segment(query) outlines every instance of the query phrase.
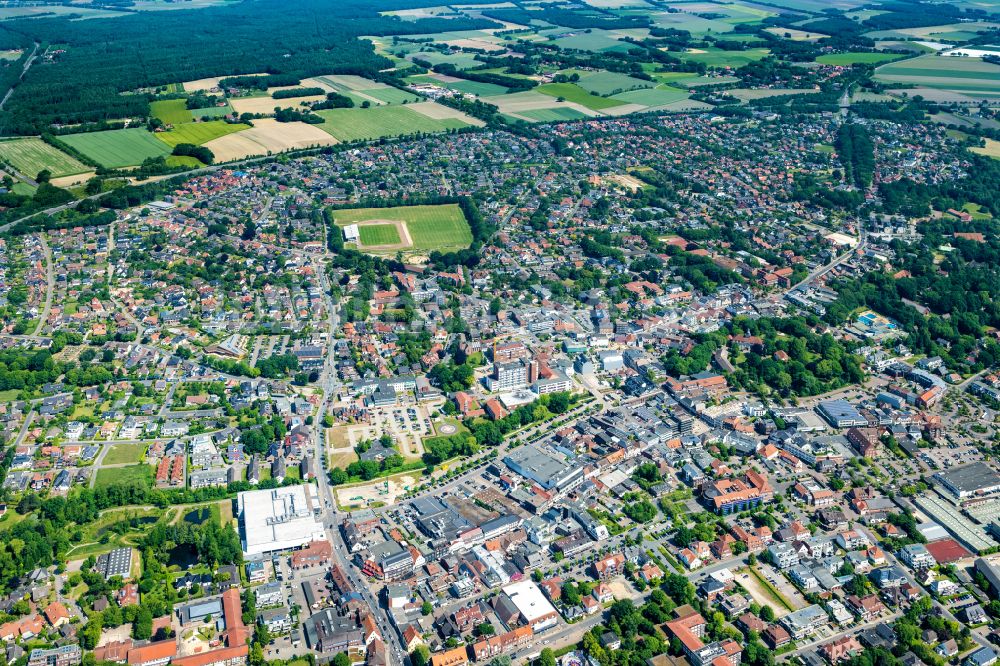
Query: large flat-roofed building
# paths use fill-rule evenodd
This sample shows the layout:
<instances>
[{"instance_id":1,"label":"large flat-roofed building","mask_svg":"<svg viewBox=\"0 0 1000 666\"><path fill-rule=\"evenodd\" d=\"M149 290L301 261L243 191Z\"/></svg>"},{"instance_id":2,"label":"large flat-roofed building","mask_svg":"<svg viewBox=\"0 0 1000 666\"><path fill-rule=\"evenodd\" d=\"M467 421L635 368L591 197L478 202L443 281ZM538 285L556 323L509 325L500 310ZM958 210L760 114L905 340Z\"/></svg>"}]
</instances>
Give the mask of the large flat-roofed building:
<instances>
[{"instance_id":1,"label":"large flat-roofed building","mask_svg":"<svg viewBox=\"0 0 1000 666\"><path fill-rule=\"evenodd\" d=\"M523 580L503 587L502 589L520 615L525 625L530 626L535 633L556 625L558 619L558 612L547 599L539 587L531 580Z\"/></svg>"},{"instance_id":2,"label":"large flat-roofed building","mask_svg":"<svg viewBox=\"0 0 1000 666\"><path fill-rule=\"evenodd\" d=\"M556 489L562 491L573 487L583 480L583 471L580 466L569 463L564 456L534 446L528 445L516 449L502 460L512 471L540 485L543 489L548 490Z\"/></svg>"},{"instance_id":3,"label":"large flat-roofed building","mask_svg":"<svg viewBox=\"0 0 1000 666\"><path fill-rule=\"evenodd\" d=\"M855 407L845 400L838 399L821 402L818 409L822 416L832 425L837 428L863 427L868 425L867 420Z\"/></svg>"},{"instance_id":4,"label":"large flat-roofed building","mask_svg":"<svg viewBox=\"0 0 1000 666\"><path fill-rule=\"evenodd\" d=\"M315 484L305 484L273 489L240 492L237 498L237 506L244 552L248 556L277 552L300 547L314 541L327 540L322 522L315 515L314 510L320 508Z\"/></svg>"},{"instance_id":5,"label":"large flat-roofed building","mask_svg":"<svg viewBox=\"0 0 1000 666\"><path fill-rule=\"evenodd\" d=\"M995 594L1000 593L1000 567L988 560L983 558L977 558L975 561L975 570L984 576Z\"/></svg>"},{"instance_id":6,"label":"large flat-roofed building","mask_svg":"<svg viewBox=\"0 0 1000 666\"><path fill-rule=\"evenodd\" d=\"M978 496L989 495L1000 491L1000 475L992 467L982 462L975 462L970 464L934 474L933 478L957 498L962 499Z\"/></svg>"}]
</instances>

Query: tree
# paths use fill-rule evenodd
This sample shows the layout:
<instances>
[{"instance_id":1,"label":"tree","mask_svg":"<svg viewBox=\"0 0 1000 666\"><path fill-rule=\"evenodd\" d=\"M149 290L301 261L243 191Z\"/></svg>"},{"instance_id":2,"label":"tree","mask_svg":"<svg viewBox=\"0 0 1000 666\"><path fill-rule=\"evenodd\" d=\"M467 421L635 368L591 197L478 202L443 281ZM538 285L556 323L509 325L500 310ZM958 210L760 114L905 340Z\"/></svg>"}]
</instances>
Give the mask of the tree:
<instances>
[{"instance_id":1,"label":"tree","mask_svg":"<svg viewBox=\"0 0 1000 666\"><path fill-rule=\"evenodd\" d=\"M430 655L428 647L425 645L417 645L410 654L411 666L425 666L429 663Z\"/></svg>"},{"instance_id":2,"label":"tree","mask_svg":"<svg viewBox=\"0 0 1000 666\"><path fill-rule=\"evenodd\" d=\"M333 666L352 666L352 662L350 658L347 653L343 652L336 654L332 661Z\"/></svg>"},{"instance_id":3,"label":"tree","mask_svg":"<svg viewBox=\"0 0 1000 666\"><path fill-rule=\"evenodd\" d=\"M766 622L771 623L775 622L775 613L773 608L768 605L763 605L760 610L760 618Z\"/></svg>"},{"instance_id":4,"label":"tree","mask_svg":"<svg viewBox=\"0 0 1000 666\"><path fill-rule=\"evenodd\" d=\"M539 655L538 662L539 666L556 666L556 659L553 650L550 648L544 648Z\"/></svg>"},{"instance_id":5,"label":"tree","mask_svg":"<svg viewBox=\"0 0 1000 666\"><path fill-rule=\"evenodd\" d=\"M153 617L152 612L143 606L138 612L132 626L132 637L138 640L146 640L150 638L152 634L152 623Z\"/></svg>"},{"instance_id":6,"label":"tree","mask_svg":"<svg viewBox=\"0 0 1000 666\"><path fill-rule=\"evenodd\" d=\"M494 635L496 631L494 626L489 622L483 622L476 626L475 631L476 635L481 636L490 636Z\"/></svg>"},{"instance_id":7,"label":"tree","mask_svg":"<svg viewBox=\"0 0 1000 666\"><path fill-rule=\"evenodd\" d=\"M421 606L421 613L425 616L430 615L433 611L433 606L429 601L424 601Z\"/></svg>"}]
</instances>

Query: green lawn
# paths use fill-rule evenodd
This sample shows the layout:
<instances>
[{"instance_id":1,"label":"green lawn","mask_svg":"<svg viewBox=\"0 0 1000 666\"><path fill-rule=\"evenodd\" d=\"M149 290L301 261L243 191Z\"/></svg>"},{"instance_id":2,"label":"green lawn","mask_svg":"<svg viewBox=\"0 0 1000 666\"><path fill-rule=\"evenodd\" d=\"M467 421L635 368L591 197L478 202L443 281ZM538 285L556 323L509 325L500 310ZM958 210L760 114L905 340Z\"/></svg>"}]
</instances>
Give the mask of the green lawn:
<instances>
[{"instance_id":1,"label":"green lawn","mask_svg":"<svg viewBox=\"0 0 1000 666\"><path fill-rule=\"evenodd\" d=\"M420 132L433 133L466 127L467 123L457 119L433 119L400 105L374 107L366 109L358 108L323 110L316 113L325 119L325 123L316 126L343 142L408 135Z\"/></svg>"},{"instance_id":2,"label":"green lawn","mask_svg":"<svg viewBox=\"0 0 1000 666\"><path fill-rule=\"evenodd\" d=\"M152 102L150 104L151 114L166 124L170 124L175 125L192 121L192 114L186 107L186 99L171 99Z\"/></svg>"},{"instance_id":3,"label":"green lawn","mask_svg":"<svg viewBox=\"0 0 1000 666\"><path fill-rule=\"evenodd\" d=\"M179 156L171 155L166 158L166 162L168 166L175 167L198 168L205 166L201 161L194 157L188 156Z\"/></svg>"},{"instance_id":4,"label":"green lawn","mask_svg":"<svg viewBox=\"0 0 1000 666\"><path fill-rule=\"evenodd\" d=\"M0 141L0 159L8 163L15 169L24 175L33 179L42 169L48 169L54 177L72 175L87 172L90 168L75 158L61 151L38 138L24 138Z\"/></svg>"},{"instance_id":5,"label":"green lawn","mask_svg":"<svg viewBox=\"0 0 1000 666\"><path fill-rule=\"evenodd\" d=\"M360 238L362 246L371 246L397 244L401 242L397 229L394 225L388 224L372 225L360 227Z\"/></svg>"},{"instance_id":6,"label":"green lawn","mask_svg":"<svg viewBox=\"0 0 1000 666\"><path fill-rule=\"evenodd\" d=\"M184 143L199 145L220 137L250 128L249 124L227 123L223 121L207 121L175 125L173 131L156 133L155 137L172 147Z\"/></svg>"},{"instance_id":7,"label":"green lawn","mask_svg":"<svg viewBox=\"0 0 1000 666\"><path fill-rule=\"evenodd\" d=\"M146 450L146 445L141 443L120 443L112 445L102 462L109 465L115 464L135 463L140 461Z\"/></svg>"},{"instance_id":8,"label":"green lawn","mask_svg":"<svg viewBox=\"0 0 1000 666\"><path fill-rule=\"evenodd\" d=\"M18 389L7 389L9 390L0 391L0 403L12 402L12 401L16 400L20 392Z\"/></svg>"},{"instance_id":9,"label":"green lawn","mask_svg":"<svg viewBox=\"0 0 1000 666\"><path fill-rule=\"evenodd\" d=\"M170 153L170 148L163 142L157 140L150 132L140 128L125 129L65 135L59 137L60 140L90 159L108 168L118 168L140 165L145 159L165 156Z\"/></svg>"},{"instance_id":10,"label":"green lawn","mask_svg":"<svg viewBox=\"0 0 1000 666\"><path fill-rule=\"evenodd\" d=\"M819 56L815 61L824 65L838 65L842 66L859 64L868 65L875 65L892 60L897 60L903 57L897 53L827 53L829 54Z\"/></svg>"},{"instance_id":11,"label":"green lawn","mask_svg":"<svg viewBox=\"0 0 1000 666\"><path fill-rule=\"evenodd\" d=\"M151 466L143 464L139 464L123 467L102 469L98 470L94 486L99 487L123 483L139 483L146 486L152 486L154 472Z\"/></svg>"},{"instance_id":12,"label":"green lawn","mask_svg":"<svg viewBox=\"0 0 1000 666\"><path fill-rule=\"evenodd\" d=\"M593 110L600 110L626 104L618 100L596 96L589 93L578 85L571 83L550 83L538 86L536 90L551 97L562 98L567 101L579 104Z\"/></svg>"},{"instance_id":13,"label":"green lawn","mask_svg":"<svg viewBox=\"0 0 1000 666\"><path fill-rule=\"evenodd\" d=\"M462 211L457 204L406 206L386 208L371 208L336 210L334 216L336 224L340 226L373 220L389 220L405 222L413 242L412 249L429 251L436 250L444 252L468 248L472 241L472 233Z\"/></svg>"}]
</instances>

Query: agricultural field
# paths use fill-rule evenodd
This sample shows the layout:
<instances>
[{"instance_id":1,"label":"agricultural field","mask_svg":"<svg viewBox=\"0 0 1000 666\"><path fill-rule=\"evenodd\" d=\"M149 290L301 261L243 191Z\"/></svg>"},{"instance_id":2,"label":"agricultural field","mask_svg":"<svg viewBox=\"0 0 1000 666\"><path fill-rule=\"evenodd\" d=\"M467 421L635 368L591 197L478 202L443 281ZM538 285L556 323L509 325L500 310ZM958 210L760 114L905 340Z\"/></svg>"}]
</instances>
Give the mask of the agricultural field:
<instances>
[{"instance_id":1,"label":"agricultural field","mask_svg":"<svg viewBox=\"0 0 1000 666\"><path fill-rule=\"evenodd\" d=\"M59 139L91 160L107 168L121 168L140 165L145 159L165 156L170 153L170 149L165 142L159 141L149 132L139 127L126 129L65 135Z\"/></svg>"},{"instance_id":2,"label":"agricultural field","mask_svg":"<svg viewBox=\"0 0 1000 666\"><path fill-rule=\"evenodd\" d=\"M527 110L519 112L518 116L528 119L535 122L555 122L577 120L589 117L571 107L558 107L556 108Z\"/></svg>"},{"instance_id":3,"label":"agricultural field","mask_svg":"<svg viewBox=\"0 0 1000 666\"><path fill-rule=\"evenodd\" d=\"M209 118L221 118L234 112L232 108L228 103L225 106L221 106L190 110L192 117L196 119Z\"/></svg>"},{"instance_id":4,"label":"agricultural field","mask_svg":"<svg viewBox=\"0 0 1000 666\"><path fill-rule=\"evenodd\" d=\"M923 87L955 92L972 97L994 98L1000 96L1000 66L976 58L954 57L928 55L889 63L876 68L875 79L886 83L910 84Z\"/></svg>"},{"instance_id":5,"label":"agricultural field","mask_svg":"<svg viewBox=\"0 0 1000 666\"><path fill-rule=\"evenodd\" d=\"M361 248L373 246L382 251L405 251L428 252L436 250L444 252L466 249L473 241L471 230L458 204L446 204L377 208L347 209L334 211L334 222L341 227L351 224L358 224L361 235ZM396 232L398 239L395 244L390 245L384 242L392 237L390 232ZM374 228L373 232L366 232L366 228Z\"/></svg>"},{"instance_id":6,"label":"agricultural field","mask_svg":"<svg viewBox=\"0 0 1000 666\"><path fill-rule=\"evenodd\" d=\"M625 103L618 100L596 96L589 93L578 85L571 83L551 83L538 86L536 90L540 93L556 98L560 98L596 111L611 108Z\"/></svg>"},{"instance_id":7,"label":"agricultural field","mask_svg":"<svg viewBox=\"0 0 1000 666\"><path fill-rule=\"evenodd\" d=\"M437 74L417 75L408 78L406 83L426 85L430 85L482 97L494 96L504 94L509 90L505 87L495 84L468 80L455 77Z\"/></svg>"},{"instance_id":8,"label":"agricultural field","mask_svg":"<svg viewBox=\"0 0 1000 666\"><path fill-rule=\"evenodd\" d=\"M312 125L300 122L279 123L273 119L256 119L252 128L228 134L202 144L213 152L216 163L241 159L252 156L274 154L299 149L329 145L338 143L331 135L321 129L322 125Z\"/></svg>"},{"instance_id":9,"label":"agricultural field","mask_svg":"<svg viewBox=\"0 0 1000 666\"><path fill-rule=\"evenodd\" d=\"M20 173L30 178L34 178L41 170L48 169L54 177L68 176L87 172L91 169L77 159L50 145L39 138L25 138L0 141L0 160L9 164Z\"/></svg>"},{"instance_id":10,"label":"agricultural field","mask_svg":"<svg viewBox=\"0 0 1000 666\"><path fill-rule=\"evenodd\" d=\"M974 147L970 148L970 151L996 159L1000 159L1000 141L986 138L988 139L984 139L985 143L985 147Z\"/></svg>"},{"instance_id":11,"label":"agricultural field","mask_svg":"<svg viewBox=\"0 0 1000 666\"><path fill-rule=\"evenodd\" d=\"M794 41L799 41L814 42L829 36L821 33L811 32L785 27L772 27L765 30L767 32L775 36Z\"/></svg>"},{"instance_id":12,"label":"agricultural field","mask_svg":"<svg viewBox=\"0 0 1000 666\"><path fill-rule=\"evenodd\" d=\"M902 58L897 54L872 52L856 52L852 53L826 54L816 58L816 62L827 65L838 66L848 66L856 64L878 64Z\"/></svg>"},{"instance_id":13,"label":"agricultural field","mask_svg":"<svg viewBox=\"0 0 1000 666\"><path fill-rule=\"evenodd\" d=\"M807 88L793 89L771 88L773 89L753 89L743 88L726 90L725 93L739 99L744 102L778 96L791 95L814 94L820 92L818 89Z\"/></svg>"},{"instance_id":14,"label":"agricultural field","mask_svg":"<svg viewBox=\"0 0 1000 666\"><path fill-rule=\"evenodd\" d=\"M635 90L615 95L612 98L628 104L639 104L648 107L657 107L688 99L691 94L686 91L667 86L660 86L656 88L648 88Z\"/></svg>"},{"instance_id":15,"label":"agricultural field","mask_svg":"<svg viewBox=\"0 0 1000 666\"><path fill-rule=\"evenodd\" d=\"M245 113L271 115L275 108L296 108L302 105L325 100L325 95L313 95L311 96L296 97L284 99L274 99L269 96L263 97L234 97L229 100L230 105L236 113L241 114Z\"/></svg>"},{"instance_id":16,"label":"agricultural field","mask_svg":"<svg viewBox=\"0 0 1000 666\"><path fill-rule=\"evenodd\" d=\"M651 16L653 23L662 28L671 28L690 32L694 35L702 35L710 33L726 33L734 30L734 25L721 20L704 18L685 11L673 13L656 13Z\"/></svg>"},{"instance_id":17,"label":"agricultural field","mask_svg":"<svg viewBox=\"0 0 1000 666\"><path fill-rule=\"evenodd\" d=\"M223 136L248 129L250 125L245 124L227 123L223 121L209 121L175 125L172 130L165 132L159 132L155 134L156 138L172 147L182 143L201 145Z\"/></svg>"},{"instance_id":18,"label":"agricultural field","mask_svg":"<svg viewBox=\"0 0 1000 666\"><path fill-rule=\"evenodd\" d=\"M586 72L581 75L577 85L586 91L596 95L613 95L617 93L644 88L653 88L657 83L613 72L603 71Z\"/></svg>"},{"instance_id":19,"label":"agricultural field","mask_svg":"<svg viewBox=\"0 0 1000 666\"><path fill-rule=\"evenodd\" d=\"M621 41L612 31L593 29L589 33L579 32L555 39L552 43L562 49L574 49L597 52L614 51L628 51L629 45Z\"/></svg>"},{"instance_id":20,"label":"agricultural field","mask_svg":"<svg viewBox=\"0 0 1000 666\"><path fill-rule=\"evenodd\" d=\"M193 119L192 113L186 108L186 99L171 99L151 102L150 105L151 114L164 123L172 125L191 122Z\"/></svg>"},{"instance_id":21,"label":"agricultural field","mask_svg":"<svg viewBox=\"0 0 1000 666\"><path fill-rule=\"evenodd\" d=\"M323 110L316 113L325 119L325 123L315 126L340 141L345 142L399 136L424 132L430 133L462 128L472 124L458 118L434 118L408 106L383 106L366 109L356 108Z\"/></svg>"},{"instance_id":22,"label":"agricultural field","mask_svg":"<svg viewBox=\"0 0 1000 666\"><path fill-rule=\"evenodd\" d=\"M754 48L741 51L727 51L715 48L708 48L704 49L691 49L685 52L678 54L680 58L686 61L700 62L710 68L738 68L750 62L761 60L769 54L769 50L764 48Z\"/></svg>"}]
</instances>

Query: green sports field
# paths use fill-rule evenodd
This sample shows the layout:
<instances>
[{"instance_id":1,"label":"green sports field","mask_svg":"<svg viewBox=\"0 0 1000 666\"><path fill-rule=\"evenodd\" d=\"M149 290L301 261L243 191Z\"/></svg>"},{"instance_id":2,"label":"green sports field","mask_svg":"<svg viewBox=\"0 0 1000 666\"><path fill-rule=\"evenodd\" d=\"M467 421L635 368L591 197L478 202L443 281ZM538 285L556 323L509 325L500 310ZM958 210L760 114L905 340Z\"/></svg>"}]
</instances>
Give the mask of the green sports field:
<instances>
[{"instance_id":1,"label":"green sports field","mask_svg":"<svg viewBox=\"0 0 1000 666\"><path fill-rule=\"evenodd\" d=\"M0 141L0 159L8 163L20 173L30 178L34 178L40 171L47 169L56 177L71 175L87 172L90 168L75 158L57 149L38 138L25 138L6 141Z\"/></svg>"},{"instance_id":2,"label":"green sports field","mask_svg":"<svg viewBox=\"0 0 1000 666\"><path fill-rule=\"evenodd\" d=\"M393 207L387 208L369 208L336 210L333 214L336 224L342 227L349 224L373 221L398 221L404 223L412 240L412 245L407 249L427 252L435 250L444 252L460 250L469 247L473 240L471 230L458 204L443 204ZM384 226L396 231L394 226L388 223L360 227L362 244L387 244L392 241L381 240L389 237L383 231ZM369 243L365 236L365 229L375 229L374 237L380 240L376 243Z\"/></svg>"},{"instance_id":3,"label":"green sports field","mask_svg":"<svg viewBox=\"0 0 1000 666\"><path fill-rule=\"evenodd\" d=\"M390 224L377 224L359 227L361 246L374 246L398 244L402 242L396 227Z\"/></svg>"},{"instance_id":4,"label":"green sports field","mask_svg":"<svg viewBox=\"0 0 1000 666\"><path fill-rule=\"evenodd\" d=\"M172 99L151 102L150 105L151 114L160 120L164 123L173 125L183 123L191 122L192 118L192 114L186 107L186 99Z\"/></svg>"},{"instance_id":5,"label":"green sports field","mask_svg":"<svg viewBox=\"0 0 1000 666\"><path fill-rule=\"evenodd\" d=\"M220 137L251 128L245 124L233 124L222 121L206 121L208 122L187 123L176 125L172 131L155 133L156 138L172 147L182 143L199 145Z\"/></svg>"},{"instance_id":6,"label":"green sports field","mask_svg":"<svg viewBox=\"0 0 1000 666\"><path fill-rule=\"evenodd\" d=\"M571 83L550 83L538 86L535 90L551 97L562 98L566 101L576 103L593 110L601 110L622 105L625 103L618 100L596 96L589 93L578 85Z\"/></svg>"},{"instance_id":7,"label":"green sports field","mask_svg":"<svg viewBox=\"0 0 1000 666\"><path fill-rule=\"evenodd\" d=\"M64 135L59 137L60 140L90 159L108 168L118 168L140 165L146 158L153 158L169 154L170 148L163 142L158 140L149 132L139 127L126 129Z\"/></svg>"},{"instance_id":8,"label":"green sports field","mask_svg":"<svg viewBox=\"0 0 1000 666\"><path fill-rule=\"evenodd\" d=\"M817 57L815 61L823 64L835 66L849 66L855 64L878 64L901 58L899 54L872 52L856 52L852 53L825 54Z\"/></svg>"},{"instance_id":9,"label":"green sports field","mask_svg":"<svg viewBox=\"0 0 1000 666\"><path fill-rule=\"evenodd\" d=\"M342 142L408 135L420 132L433 133L466 127L467 123L457 119L434 119L400 105L363 108L321 110L316 113L325 119L324 123L316 126Z\"/></svg>"}]
</instances>

